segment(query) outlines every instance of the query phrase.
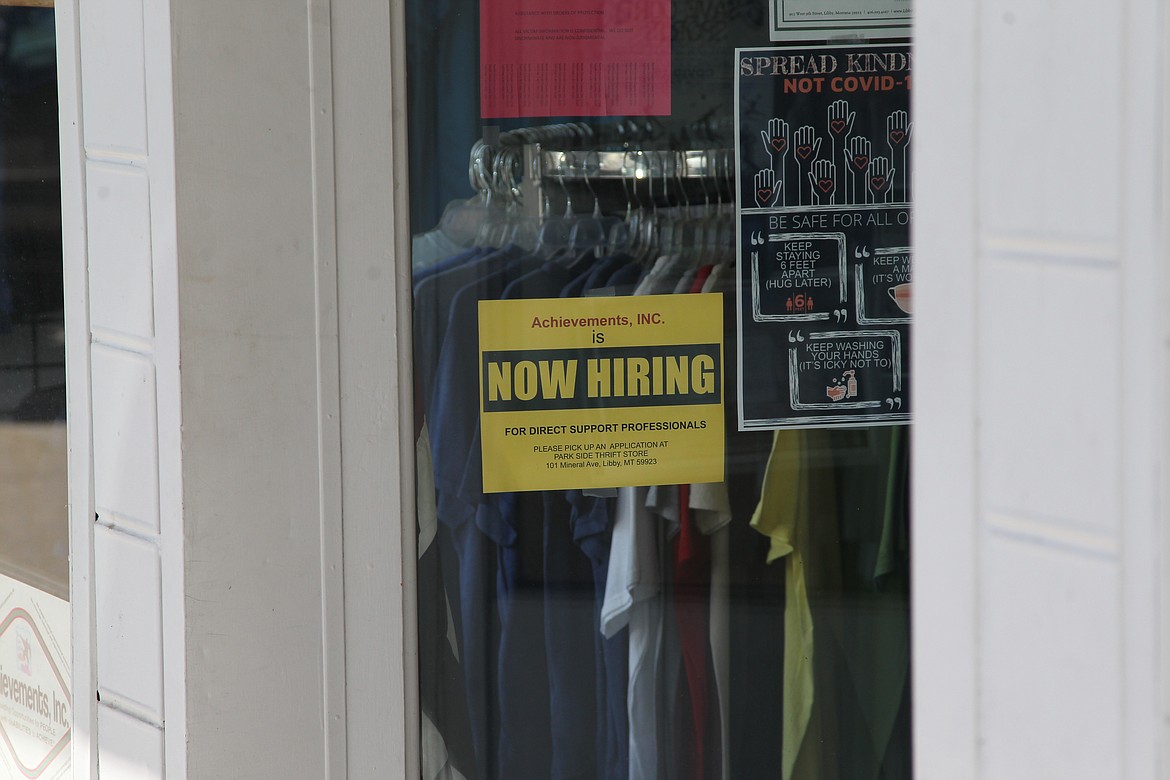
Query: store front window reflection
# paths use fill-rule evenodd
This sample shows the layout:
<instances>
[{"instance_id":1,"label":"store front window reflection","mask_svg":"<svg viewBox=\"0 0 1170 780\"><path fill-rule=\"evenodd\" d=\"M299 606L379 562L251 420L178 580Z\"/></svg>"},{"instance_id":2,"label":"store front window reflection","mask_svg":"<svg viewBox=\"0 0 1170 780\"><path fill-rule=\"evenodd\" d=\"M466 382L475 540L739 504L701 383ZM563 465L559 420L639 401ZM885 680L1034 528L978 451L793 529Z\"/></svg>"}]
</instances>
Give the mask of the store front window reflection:
<instances>
[{"instance_id":1,"label":"store front window reflection","mask_svg":"<svg viewBox=\"0 0 1170 780\"><path fill-rule=\"evenodd\" d=\"M414 0L407 3L414 351L418 487L420 719L424 776L476 779L905 780L910 779L909 408L903 350L910 340L909 56L904 31L890 29L905 4L868 3L872 30L832 30L844 15L838 2L801 2L798 26L819 19L818 33L796 32L800 47L776 48L792 26L754 1L640 0L633 2ZM787 81L776 71L753 75L752 58L815 78ZM737 68L736 50L755 52Z\"/></svg>"},{"instance_id":2,"label":"store front window reflection","mask_svg":"<svg viewBox=\"0 0 1170 780\"><path fill-rule=\"evenodd\" d=\"M55 34L53 9L0 7L0 572L61 598L68 597L68 556L64 343Z\"/></svg>"}]
</instances>

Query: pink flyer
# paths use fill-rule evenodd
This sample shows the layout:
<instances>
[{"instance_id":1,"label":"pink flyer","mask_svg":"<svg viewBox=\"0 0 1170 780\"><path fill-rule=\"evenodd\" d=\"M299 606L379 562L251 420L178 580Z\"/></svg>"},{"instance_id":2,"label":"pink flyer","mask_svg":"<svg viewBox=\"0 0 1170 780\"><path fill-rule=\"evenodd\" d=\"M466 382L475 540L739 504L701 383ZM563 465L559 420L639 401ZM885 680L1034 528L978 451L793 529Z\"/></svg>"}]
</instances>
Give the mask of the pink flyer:
<instances>
[{"instance_id":1,"label":"pink flyer","mask_svg":"<svg viewBox=\"0 0 1170 780\"><path fill-rule=\"evenodd\" d=\"M483 118L640 115L668 115L671 111L670 0L530 0L488 0L480 4L481 114Z\"/></svg>"}]
</instances>

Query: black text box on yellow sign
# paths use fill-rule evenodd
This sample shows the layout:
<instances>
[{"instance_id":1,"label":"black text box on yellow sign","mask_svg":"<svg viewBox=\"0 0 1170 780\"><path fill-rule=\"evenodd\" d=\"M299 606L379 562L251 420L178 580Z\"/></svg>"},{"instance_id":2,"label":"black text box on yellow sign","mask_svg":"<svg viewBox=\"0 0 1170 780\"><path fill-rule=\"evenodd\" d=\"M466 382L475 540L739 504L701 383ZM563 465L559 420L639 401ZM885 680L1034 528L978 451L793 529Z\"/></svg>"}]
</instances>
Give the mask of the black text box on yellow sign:
<instances>
[{"instance_id":1,"label":"black text box on yellow sign","mask_svg":"<svg viewBox=\"0 0 1170 780\"><path fill-rule=\"evenodd\" d=\"M722 295L713 294L481 301L479 307L480 402L483 481L485 492L612 487L722 481L724 477L724 396Z\"/></svg>"}]
</instances>

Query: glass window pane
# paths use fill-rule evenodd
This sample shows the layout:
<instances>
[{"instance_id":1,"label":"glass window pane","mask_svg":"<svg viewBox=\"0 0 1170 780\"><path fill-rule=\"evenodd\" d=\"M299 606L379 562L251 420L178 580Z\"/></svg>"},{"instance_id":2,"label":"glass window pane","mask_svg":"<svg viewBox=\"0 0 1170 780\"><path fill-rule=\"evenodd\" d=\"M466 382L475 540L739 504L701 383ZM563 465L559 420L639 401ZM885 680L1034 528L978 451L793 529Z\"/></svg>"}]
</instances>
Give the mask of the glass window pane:
<instances>
[{"instance_id":1,"label":"glass window pane","mask_svg":"<svg viewBox=\"0 0 1170 780\"><path fill-rule=\"evenodd\" d=\"M910 778L909 398L905 394L910 313L908 56L904 42L905 3L870 4L860 12L847 2L749 3L448 0L407 4L419 545L419 640L424 775L475 778ZM780 68L745 90L737 50L748 50L825 84L785 85ZM887 169L848 171L854 137L867 141ZM828 52L841 72L817 71Z\"/></svg>"},{"instance_id":2,"label":"glass window pane","mask_svg":"<svg viewBox=\"0 0 1170 780\"><path fill-rule=\"evenodd\" d=\"M68 595L68 555L64 372L64 336L54 16L51 8L0 8L0 211L0 458L6 462L0 473L0 573L7 573L63 598Z\"/></svg>"},{"instance_id":3,"label":"glass window pane","mask_svg":"<svg viewBox=\"0 0 1170 780\"><path fill-rule=\"evenodd\" d=\"M38 707L24 706L14 694L0 708L0 777L71 777L71 711L67 443L65 420L65 360L55 25L52 7L8 7L0 2L0 673L5 691L25 691L42 704Z\"/></svg>"}]
</instances>

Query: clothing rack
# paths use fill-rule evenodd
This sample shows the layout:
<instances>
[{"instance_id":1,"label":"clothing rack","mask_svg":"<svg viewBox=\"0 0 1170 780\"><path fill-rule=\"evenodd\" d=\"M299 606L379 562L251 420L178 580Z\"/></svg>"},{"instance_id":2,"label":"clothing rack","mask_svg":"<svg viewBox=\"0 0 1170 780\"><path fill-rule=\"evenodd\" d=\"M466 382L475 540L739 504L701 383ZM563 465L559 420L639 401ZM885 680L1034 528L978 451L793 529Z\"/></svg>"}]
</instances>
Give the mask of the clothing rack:
<instances>
[{"instance_id":1,"label":"clothing rack","mask_svg":"<svg viewBox=\"0 0 1170 780\"><path fill-rule=\"evenodd\" d=\"M653 149L587 151L550 149L539 144L528 144L523 149L523 170L530 173L522 181L521 198L528 213L544 217L550 208L558 209L565 199L576 200L578 195L586 195L584 202L591 206L595 198L600 200L602 211L618 210L632 198L661 205L697 204L714 200L722 202L732 197L734 176L732 151L727 149L685 150Z\"/></svg>"},{"instance_id":2,"label":"clothing rack","mask_svg":"<svg viewBox=\"0 0 1170 780\"><path fill-rule=\"evenodd\" d=\"M567 123L501 132L491 145L482 139L472 149L469 169L473 187L487 195L498 195L521 207L526 216L543 217L585 204L588 210L596 205L607 214L620 211L632 201L648 205L684 205L732 201L734 190L734 155L731 149L720 147L701 149L654 149L657 143L651 123L608 132L607 138L585 123Z\"/></svg>"}]
</instances>

